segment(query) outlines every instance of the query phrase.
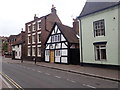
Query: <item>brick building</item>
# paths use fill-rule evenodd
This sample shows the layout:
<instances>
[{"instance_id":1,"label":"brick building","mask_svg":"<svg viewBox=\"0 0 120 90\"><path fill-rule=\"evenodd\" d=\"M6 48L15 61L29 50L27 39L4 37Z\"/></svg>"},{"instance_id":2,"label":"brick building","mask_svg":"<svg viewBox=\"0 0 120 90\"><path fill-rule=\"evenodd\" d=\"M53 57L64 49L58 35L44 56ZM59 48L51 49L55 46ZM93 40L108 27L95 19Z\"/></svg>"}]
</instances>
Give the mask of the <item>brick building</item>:
<instances>
[{"instance_id":1,"label":"brick building","mask_svg":"<svg viewBox=\"0 0 120 90\"><path fill-rule=\"evenodd\" d=\"M25 24L26 32L26 50L25 48L26 54L26 59L29 60L33 60L33 58L35 58L39 61L44 60L44 52L45 46L44 44L49 34L51 29L53 26L55 22L61 23L61 22L58 16L57 17L57 12L54 6L52 6L51 13L47 15L43 16L39 18L35 15L34 18L35 19Z\"/></svg>"},{"instance_id":2,"label":"brick building","mask_svg":"<svg viewBox=\"0 0 120 90\"><path fill-rule=\"evenodd\" d=\"M12 45L15 44L17 35L10 35L8 38L8 56L11 57L12 57Z\"/></svg>"}]
</instances>

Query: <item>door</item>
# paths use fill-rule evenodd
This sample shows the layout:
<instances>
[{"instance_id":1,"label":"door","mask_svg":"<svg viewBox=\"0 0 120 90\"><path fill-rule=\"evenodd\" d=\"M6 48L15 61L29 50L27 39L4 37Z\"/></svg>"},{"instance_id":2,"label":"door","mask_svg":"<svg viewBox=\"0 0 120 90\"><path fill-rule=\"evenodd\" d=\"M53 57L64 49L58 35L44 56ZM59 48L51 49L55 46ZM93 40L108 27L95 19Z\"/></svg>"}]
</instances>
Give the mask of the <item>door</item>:
<instances>
[{"instance_id":1,"label":"door","mask_svg":"<svg viewBox=\"0 0 120 90\"><path fill-rule=\"evenodd\" d=\"M12 59L15 59L15 51L12 51Z\"/></svg>"},{"instance_id":2,"label":"door","mask_svg":"<svg viewBox=\"0 0 120 90\"><path fill-rule=\"evenodd\" d=\"M51 50L50 53L50 62L53 63L54 63L54 50Z\"/></svg>"}]
</instances>

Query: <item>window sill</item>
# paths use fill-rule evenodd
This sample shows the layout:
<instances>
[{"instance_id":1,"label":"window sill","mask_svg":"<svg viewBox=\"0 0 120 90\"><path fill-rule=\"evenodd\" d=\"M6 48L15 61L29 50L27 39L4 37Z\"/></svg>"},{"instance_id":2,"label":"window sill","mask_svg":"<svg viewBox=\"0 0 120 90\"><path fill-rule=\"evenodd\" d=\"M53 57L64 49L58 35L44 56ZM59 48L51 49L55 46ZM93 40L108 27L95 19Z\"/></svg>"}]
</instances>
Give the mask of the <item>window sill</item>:
<instances>
[{"instance_id":1,"label":"window sill","mask_svg":"<svg viewBox=\"0 0 120 90\"><path fill-rule=\"evenodd\" d=\"M103 59L99 60L94 60L97 61L101 61L99 62L103 61L105 62L106 60L107 62L107 59Z\"/></svg>"}]
</instances>

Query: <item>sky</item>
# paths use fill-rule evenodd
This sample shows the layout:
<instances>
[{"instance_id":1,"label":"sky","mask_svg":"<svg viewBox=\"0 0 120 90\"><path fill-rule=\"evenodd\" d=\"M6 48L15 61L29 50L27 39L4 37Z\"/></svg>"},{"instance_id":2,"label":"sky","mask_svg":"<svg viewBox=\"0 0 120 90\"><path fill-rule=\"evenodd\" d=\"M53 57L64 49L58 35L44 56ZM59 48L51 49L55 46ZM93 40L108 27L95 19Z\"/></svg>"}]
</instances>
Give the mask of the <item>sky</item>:
<instances>
[{"instance_id":1,"label":"sky","mask_svg":"<svg viewBox=\"0 0 120 90\"><path fill-rule=\"evenodd\" d=\"M0 0L0 36L4 36L15 35L19 34L21 32L21 28L23 28L25 31L25 23L26 23L33 20L34 16L34 14L37 14L38 17L44 16L50 13L51 12L52 4L56 7L57 11L57 14L62 22L64 24L72 27L73 18L76 18L80 14L82 10L84 5L85 5L86 0Z\"/></svg>"}]
</instances>

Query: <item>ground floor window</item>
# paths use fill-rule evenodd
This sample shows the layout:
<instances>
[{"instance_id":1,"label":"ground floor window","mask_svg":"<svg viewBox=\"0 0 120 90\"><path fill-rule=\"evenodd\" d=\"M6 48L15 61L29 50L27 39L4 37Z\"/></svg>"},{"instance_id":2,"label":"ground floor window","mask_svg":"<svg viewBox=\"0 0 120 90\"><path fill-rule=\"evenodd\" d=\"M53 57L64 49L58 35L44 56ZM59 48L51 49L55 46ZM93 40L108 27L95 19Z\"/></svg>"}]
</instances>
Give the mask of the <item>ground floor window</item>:
<instances>
[{"instance_id":1,"label":"ground floor window","mask_svg":"<svg viewBox=\"0 0 120 90\"><path fill-rule=\"evenodd\" d=\"M46 50L46 54L45 52L46 56L47 56L51 55L50 54L49 50Z\"/></svg>"},{"instance_id":2,"label":"ground floor window","mask_svg":"<svg viewBox=\"0 0 120 90\"><path fill-rule=\"evenodd\" d=\"M55 50L55 56L61 56L61 51L59 50Z\"/></svg>"},{"instance_id":3,"label":"ground floor window","mask_svg":"<svg viewBox=\"0 0 120 90\"><path fill-rule=\"evenodd\" d=\"M38 47L38 56L41 56L41 47Z\"/></svg>"},{"instance_id":4,"label":"ground floor window","mask_svg":"<svg viewBox=\"0 0 120 90\"><path fill-rule=\"evenodd\" d=\"M35 47L32 47L32 56L35 56Z\"/></svg>"},{"instance_id":5,"label":"ground floor window","mask_svg":"<svg viewBox=\"0 0 120 90\"><path fill-rule=\"evenodd\" d=\"M29 47L28 49L28 56L32 55L31 54L31 51Z\"/></svg>"},{"instance_id":6,"label":"ground floor window","mask_svg":"<svg viewBox=\"0 0 120 90\"><path fill-rule=\"evenodd\" d=\"M96 44L95 47L95 59L98 60L106 60L107 59L106 54L106 44Z\"/></svg>"}]
</instances>

